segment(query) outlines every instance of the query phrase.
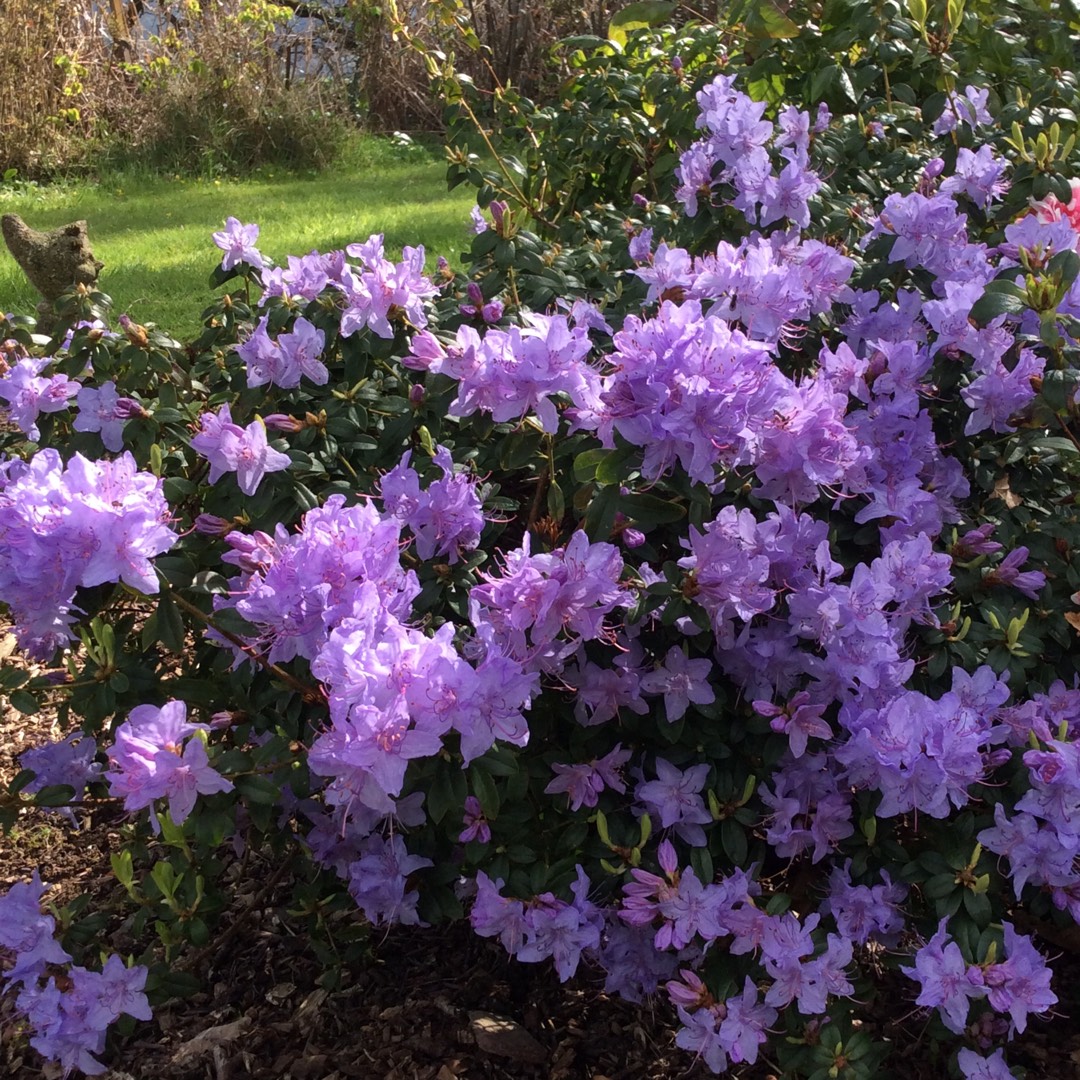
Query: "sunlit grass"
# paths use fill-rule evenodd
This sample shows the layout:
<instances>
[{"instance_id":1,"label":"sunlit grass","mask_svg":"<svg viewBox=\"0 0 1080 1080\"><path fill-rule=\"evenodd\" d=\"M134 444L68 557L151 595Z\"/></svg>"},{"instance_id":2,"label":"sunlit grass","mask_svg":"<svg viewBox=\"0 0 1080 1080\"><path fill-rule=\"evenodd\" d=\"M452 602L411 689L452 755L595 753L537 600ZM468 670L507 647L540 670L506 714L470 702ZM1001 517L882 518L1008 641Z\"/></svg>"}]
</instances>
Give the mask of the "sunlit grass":
<instances>
[{"instance_id":1,"label":"sunlit grass","mask_svg":"<svg viewBox=\"0 0 1080 1080\"><path fill-rule=\"evenodd\" d=\"M389 254L394 257L404 245L424 244L431 267L440 254L455 264L469 242L468 215L470 199L463 189L447 193L444 166L436 156L417 149L407 153L364 140L346 164L322 174L290 174L268 169L243 180L197 180L127 174L102 177L100 181L0 190L0 213L16 212L33 227L46 230L80 218L86 218L95 255L105 263L99 286L113 298L115 313L127 312L139 322L154 322L183 341L197 335L200 325L199 315L212 296L207 281L220 257L210 238L229 215L260 224L259 250L279 263L288 255L336 249L381 231ZM5 248L0 243L0 310L31 313L39 299Z\"/></svg>"}]
</instances>

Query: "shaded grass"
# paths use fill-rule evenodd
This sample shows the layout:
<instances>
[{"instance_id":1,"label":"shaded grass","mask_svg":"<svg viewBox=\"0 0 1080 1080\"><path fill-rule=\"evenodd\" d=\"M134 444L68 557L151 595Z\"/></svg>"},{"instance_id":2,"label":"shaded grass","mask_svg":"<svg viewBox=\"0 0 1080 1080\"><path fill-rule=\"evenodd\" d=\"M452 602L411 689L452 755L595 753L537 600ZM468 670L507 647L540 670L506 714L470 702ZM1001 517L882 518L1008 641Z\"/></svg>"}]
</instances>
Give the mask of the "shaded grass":
<instances>
[{"instance_id":1,"label":"shaded grass","mask_svg":"<svg viewBox=\"0 0 1080 1080\"><path fill-rule=\"evenodd\" d=\"M152 322L184 341L200 332L200 314L212 298L207 279L221 258L210 233L222 228L228 214L260 225L259 249L280 264L287 255L338 249L378 231L384 234L388 256L396 258L403 245L424 244L430 268L440 254L455 264L469 243L468 212L471 200L464 190L446 192L444 164L419 147L405 152L368 138L359 140L344 165L322 174L300 174L264 169L245 179L195 180L133 173L105 175L100 180L0 189L0 213L16 212L34 228L50 229L84 217L95 255L106 264L98 284L113 298L115 315L126 311L138 322ZM39 299L4 246L0 243L0 310L31 313Z\"/></svg>"}]
</instances>

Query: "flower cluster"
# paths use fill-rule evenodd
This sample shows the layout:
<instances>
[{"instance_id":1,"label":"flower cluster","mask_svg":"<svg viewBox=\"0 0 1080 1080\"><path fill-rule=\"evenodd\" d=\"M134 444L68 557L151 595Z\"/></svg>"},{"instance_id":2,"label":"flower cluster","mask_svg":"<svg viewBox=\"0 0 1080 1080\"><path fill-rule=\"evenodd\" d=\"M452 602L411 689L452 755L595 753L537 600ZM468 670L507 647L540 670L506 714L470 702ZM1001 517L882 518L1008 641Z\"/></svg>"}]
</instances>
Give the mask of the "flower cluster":
<instances>
[{"instance_id":1,"label":"flower cluster","mask_svg":"<svg viewBox=\"0 0 1080 1080\"><path fill-rule=\"evenodd\" d=\"M981 965L969 964L965 959L958 944L947 933L947 920L942 920L936 934L914 954L915 966L900 969L920 984L919 1005L937 1007L946 1027L959 1034L965 1031L971 1001L985 999L996 1012L1008 1014L1016 1031L1021 1033L1026 1029L1028 1015L1043 1013L1059 1001L1050 988L1050 972L1043 957L1032 945L1030 937L1019 935L1008 921L1003 923L1005 960L996 963L989 959Z\"/></svg>"},{"instance_id":2,"label":"flower cluster","mask_svg":"<svg viewBox=\"0 0 1080 1080\"><path fill-rule=\"evenodd\" d=\"M11 461L0 464L0 593L11 610L20 646L30 655L45 660L70 640L69 628L76 619L75 594L79 587L121 581L145 593L157 593L159 584L150 559L170 549L178 536L168 525L169 513L160 478L137 470L134 458L127 453L113 461L90 461L76 453L66 465L55 450L43 449L28 462Z\"/></svg>"},{"instance_id":3,"label":"flower cluster","mask_svg":"<svg viewBox=\"0 0 1080 1080\"><path fill-rule=\"evenodd\" d=\"M271 447L267 441L265 421L257 418L245 427L233 423L229 405L224 403L216 413L204 413L201 418L199 433L191 439L191 447L208 460L210 465L209 482L214 485L225 473L236 472L239 489L246 495L253 495L266 474L290 468L291 460L288 455Z\"/></svg>"},{"instance_id":4,"label":"flower cluster","mask_svg":"<svg viewBox=\"0 0 1080 1080\"><path fill-rule=\"evenodd\" d=\"M675 195L691 217L697 214L699 198L710 199L718 184L730 184L736 192L731 204L752 223L764 226L785 219L804 229L810 222L809 201L821 187L821 180L809 165L809 152L812 127L819 130L829 122L827 114L812 121L809 114L790 107L781 112L776 125L763 118L767 107L734 87L734 78L720 75L698 93L699 112L698 125L709 133L683 153L675 176L680 183ZM775 175L768 147L770 142L785 163Z\"/></svg>"},{"instance_id":5,"label":"flower cluster","mask_svg":"<svg viewBox=\"0 0 1080 1080\"><path fill-rule=\"evenodd\" d=\"M473 550L478 545L484 525L482 506L475 484L464 473L455 474L450 451L442 446L438 446L432 460L442 471L443 477L421 490L419 475L409 465L412 451L406 451L397 467L382 477L381 488L385 511L402 521L414 534L417 554L421 559L446 558L451 565L459 561L463 553Z\"/></svg>"},{"instance_id":6,"label":"flower cluster","mask_svg":"<svg viewBox=\"0 0 1080 1080\"><path fill-rule=\"evenodd\" d=\"M127 967L117 955L110 956L100 972L69 963L72 959L55 938L55 919L41 913L41 900L45 888L36 871L29 883L15 883L0 900L0 949L14 953L14 964L3 974L2 989L19 988L15 1007L28 1018L33 1032L29 1041L44 1057L59 1063L67 1076L76 1068L89 1075L103 1074L107 1068L94 1056L104 1049L107 1029L122 1013L144 1021L153 1017L143 990L148 970L142 966ZM66 965L61 983L48 969L53 965Z\"/></svg>"},{"instance_id":7,"label":"flower cluster","mask_svg":"<svg viewBox=\"0 0 1080 1080\"><path fill-rule=\"evenodd\" d=\"M470 618L482 637L486 632L507 654L533 670L558 671L580 643L610 637L604 618L617 608L630 606L632 594L619 584L624 562L617 548L607 543L590 543L584 531L577 531L565 547L533 556L528 533L519 549L506 555L503 572L470 590ZM559 638L565 632L570 638Z\"/></svg>"},{"instance_id":8,"label":"flower cluster","mask_svg":"<svg viewBox=\"0 0 1080 1080\"><path fill-rule=\"evenodd\" d=\"M270 337L267 330L269 317L263 316L248 339L236 347L237 354L245 361L248 387L272 384L288 389L297 387L304 376L317 385L325 385L329 377L328 370L320 360L325 344L325 334L301 315L297 318L290 332L280 334L276 340Z\"/></svg>"},{"instance_id":9,"label":"flower cluster","mask_svg":"<svg viewBox=\"0 0 1080 1080\"><path fill-rule=\"evenodd\" d=\"M346 338L366 327L379 337L392 338L395 333L391 322L404 320L414 328L423 328L427 322L423 302L437 294L437 287L423 274L425 255L423 247L405 247L400 262L394 263L385 258L382 235L372 235L365 243L348 245L346 254L359 260L358 265L345 264L335 285L344 293L345 306L341 318L341 335Z\"/></svg>"},{"instance_id":10,"label":"flower cluster","mask_svg":"<svg viewBox=\"0 0 1080 1080\"><path fill-rule=\"evenodd\" d=\"M523 326L507 330L489 329L482 337L472 326L460 326L454 342L446 347L429 331L414 335L405 364L414 369L452 376L459 384L458 394L450 408L450 415L464 417L481 410L489 413L496 422L515 420L534 414L545 432L557 432L560 420L555 402L565 395L578 409L592 409L598 404L599 374L584 361L592 347L585 325L571 327L566 317L527 314Z\"/></svg>"},{"instance_id":11,"label":"flower cluster","mask_svg":"<svg viewBox=\"0 0 1080 1080\"><path fill-rule=\"evenodd\" d=\"M150 705L140 706L132 710L127 721L117 727L114 745L109 749L110 769L104 776L112 795L123 798L125 810L133 811L149 807L158 799L168 798L170 818L181 825L192 811L198 794L206 795L231 790L233 785L210 765L204 740L199 733L208 730L207 725L188 722L186 705L179 701L170 701L160 708Z\"/></svg>"},{"instance_id":12,"label":"flower cluster","mask_svg":"<svg viewBox=\"0 0 1080 1080\"><path fill-rule=\"evenodd\" d=\"M81 385L60 372L47 378L41 374L54 360L50 357L20 359L0 376L0 398L7 403L7 418L32 440L37 441L41 435L36 421L41 413L56 413L69 408L70 399L80 393Z\"/></svg>"}]
</instances>

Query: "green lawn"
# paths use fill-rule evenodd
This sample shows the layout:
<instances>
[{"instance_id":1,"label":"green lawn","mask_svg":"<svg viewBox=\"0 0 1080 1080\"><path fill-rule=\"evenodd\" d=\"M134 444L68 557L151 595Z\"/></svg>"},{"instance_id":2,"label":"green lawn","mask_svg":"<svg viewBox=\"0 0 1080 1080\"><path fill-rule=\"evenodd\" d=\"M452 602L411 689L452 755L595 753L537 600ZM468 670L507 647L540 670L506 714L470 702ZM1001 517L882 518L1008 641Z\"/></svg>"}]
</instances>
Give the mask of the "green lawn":
<instances>
[{"instance_id":1,"label":"green lawn","mask_svg":"<svg viewBox=\"0 0 1080 1080\"><path fill-rule=\"evenodd\" d=\"M403 245L424 244L430 268L440 254L455 264L470 240L468 213L471 201L464 188L448 194L443 163L420 148L405 152L363 138L347 164L320 174L295 175L267 169L245 180L199 180L145 176L113 176L96 183L69 182L51 187L0 188L0 213L16 212L34 228L47 229L84 217L95 255L105 263L99 285L113 298L115 315L125 311L141 323L153 322L183 341L197 335L200 325L199 315L211 298L207 278L221 257L210 236L223 226L227 215L260 225L259 249L279 263L288 255L337 249L377 232L384 233L388 254L395 258ZM38 297L0 241L0 311L32 312Z\"/></svg>"}]
</instances>

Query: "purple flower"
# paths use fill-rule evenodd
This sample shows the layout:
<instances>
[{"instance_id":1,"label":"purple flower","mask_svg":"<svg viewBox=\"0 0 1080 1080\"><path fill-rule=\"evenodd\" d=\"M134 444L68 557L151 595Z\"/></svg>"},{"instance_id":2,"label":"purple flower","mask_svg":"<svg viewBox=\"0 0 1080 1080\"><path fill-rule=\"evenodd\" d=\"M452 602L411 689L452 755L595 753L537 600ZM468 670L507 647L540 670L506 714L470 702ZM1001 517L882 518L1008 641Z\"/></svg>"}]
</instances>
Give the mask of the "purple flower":
<instances>
[{"instance_id":1,"label":"purple flower","mask_svg":"<svg viewBox=\"0 0 1080 1080\"><path fill-rule=\"evenodd\" d=\"M265 423L258 418L244 429L232 422L229 407L226 403L217 413L202 413L200 432L191 439L191 447L210 462L209 483L214 484L225 472L236 472L239 486L243 494L254 495L265 473L285 470L292 464L289 456L273 449L267 443Z\"/></svg>"},{"instance_id":2,"label":"purple flower","mask_svg":"<svg viewBox=\"0 0 1080 1080\"><path fill-rule=\"evenodd\" d=\"M348 867L350 893L372 925L424 925L415 909L420 895L417 890L408 888L410 876L417 870L434 865L431 860L408 852L400 835L394 834L388 841L378 834L372 834L363 843L363 855Z\"/></svg>"},{"instance_id":3,"label":"purple flower","mask_svg":"<svg viewBox=\"0 0 1080 1080\"><path fill-rule=\"evenodd\" d=\"M52 357L21 359L0 376L0 398L8 403L8 414L11 421L29 438L35 441L41 436L36 422L40 413L52 413L68 408L69 400L80 392L80 384L60 373L49 378L41 377L41 373L52 361Z\"/></svg>"},{"instance_id":4,"label":"purple flower","mask_svg":"<svg viewBox=\"0 0 1080 1080\"><path fill-rule=\"evenodd\" d=\"M516 956L524 939L525 932L524 905L521 900L499 895L505 881L500 878L493 881L482 871L478 871L476 878L476 894L470 913L469 919L474 932L483 937L493 937L498 936L503 946L511 956Z\"/></svg>"},{"instance_id":5,"label":"purple flower","mask_svg":"<svg viewBox=\"0 0 1080 1080\"><path fill-rule=\"evenodd\" d=\"M135 460L126 453L114 460L92 462L75 453L65 465L56 450L42 450L28 462L13 462L0 472L0 594L10 607L20 645L35 657L46 658L69 639L75 589L121 580L146 593L156 593L159 584L150 559L170 548L177 535L168 527L169 513L160 478L136 471Z\"/></svg>"},{"instance_id":6,"label":"purple flower","mask_svg":"<svg viewBox=\"0 0 1080 1080\"><path fill-rule=\"evenodd\" d=\"M1007 369L1001 359L993 359L981 365L981 371L972 382L961 390L961 397L972 410L964 430L967 435L975 434L988 428L996 432L1010 432L1016 429L1010 421L1035 399L1036 392L1032 384L1033 378L1043 375L1045 360L1030 349L1021 349L1019 357L1012 370Z\"/></svg>"},{"instance_id":7,"label":"purple flower","mask_svg":"<svg viewBox=\"0 0 1080 1080\"><path fill-rule=\"evenodd\" d=\"M727 1013L724 1004L714 1003L710 1007L700 1008L691 1012L681 1005L676 1006L682 1026L676 1035L676 1045L694 1053L696 1057L701 1058L713 1073L720 1074L728 1068L729 1061L724 1044L720 1039L719 1028Z\"/></svg>"},{"instance_id":8,"label":"purple flower","mask_svg":"<svg viewBox=\"0 0 1080 1080\"><path fill-rule=\"evenodd\" d=\"M985 144L976 152L964 147L959 149L954 174L944 180L940 186L940 191L944 194L964 193L975 204L985 210L989 207L990 203L1008 191L1010 184L1003 178L1008 168L1008 161L995 157L992 148Z\"/></svg>"},{"instance_id":9,"label":"purple flower","mask_svg":"<svg viewBox=\"0 0 1080 1080\"><path fill-rule=\"evenodd\" d=\"M226 230L212 233L214 244L225 252L221 265L223 270L228 271L241 263L246 263L257 269L261 269L267 264L254 245L259 235L259 226L255 224L242 224L237 218L229 216L226 220Z\"/></svg>"},{"instance_id":10,"label":"purple flower","mask_svg":"<svg viewBox=\"0 0 1080 1080\"><path fill-rule=\"evenodd\" d=\"M582 805L596 807L599 794L607 788L622 794L626 790L621 774L621 768L631 756L631 751L622 749L621 744L617 743L614 749L602 758L576 765L552 764L552 770L558 775L545 787L545 793L554 794L566 791L570 800L570 809L576 812Z\"/></svg>"},{"instance_id":11,"label":"purple flower","mask_svg":"<svg viewBox=\"0 0 1080 1080\"><path fill-rule=\"evenodd\" d=\"M76 401L79 412L73 424L74 430L88 432L100 432L101 439L107 450L115 453L123 450L123 430L125 418L120 415L118 408L121 398L117 395L114 381L107 381L98 388L84 386L78 390Z\"/></svg>"},{"instance_id":12,"label":"purple flower","mask_svg":"<svg viewBox=\"0 0 1080 1080\"><path fill-rule=\"evenodd\" d=\"M137 965L128 968L117 954L109 956L100 974L87 972L87 975L94 975L95 1001L86 1018L92 1026L103 1028L123 1014L145 1021L152 1020L152 1013L144 991L148 970L145 966Z\"/></svg>"},{"instance_id":13,"label":"purple flower","mask_svg":"<svg viewBox=\"0 0 1080 1080\"><path fill-rule=\"evenodd\" d=\"M423 272L425 256L423 247L405 247L399 263L391 263L383 255L382 235L373 235L363 244L352 244L346 249L350 256L360 257L360 267L349 265L343 269L337 284L345 294L345 307L341 317L340 334L345 339L366 326L378 336L389 339L395 335L390 317L404 320L413 327L422 328L427 322L423 301L438 294L438 289Z\"/></svg>"},{"instance_id":14,"label":"purple flower","mask_svg":"<svg viewBox=\"0 0 1080 1080\"><path fill-rule=\"evenodd\" d=\"M210 462L209 483L214 484L225 473L231 471L233 466L222 450L223 437L228 429L236 435L241 434L244 430L232 422L230 406L225 402L216 413L203 413L200 418L200 432L190 440L190 447Z\"/></svg>"},{"instance_id":15,"label":"purple flower","mask_svg":"<svg viewBox=\"0 0 1080 1080\"><path fill-rule=\"evenodd\" d=\"M455 473L453 461L447 448L439 444L434 455L434 462L443 472L442 478L431 483L426 490L421 490L418 474L409 467L412 451L406 451L397 467L383 477L381 488L386 511L399 519L414 532L418 556L425 561L437 556L447 558L451 566L459 561L462 554L477 547L485 522L475 483L466 473Z\"/></svg>"},{"instance_id":16,"label":"purple flower","mask_svg":"<svg viewBox=\"0 0 1080 1080\"><path fill-rule=\"evenodd\" d=\"M243 493L250 496L254 494L266 473L288 469L291 464L289 455L272 449L267 442L265 425L257 418L234 439L228 432L223 440L223 453L232 463L237 475L238 486Z\"/></svg>"},{"instance_id":17,"label":"purple flower","mask_svg":"<svg viewBox=\"0 0 1080 1080\"><path fill-rule=\"evenodd\" d=\"M955 130L959 123L964 123L974 129L979 125L991 125L993 120L986 108L989 90L967 85L964 96L959 95L954 91L949 91L944 111L934 122L932 129L935 134L941 135Z\"/></svg>"},{"instance_id":18,"label":"purple flower","mask_svg":"<svg viewBox=\"0 0 1080 1080\"><path fill-rule=\"evenodd\" d=\"M160 708L149 705L137 706L116 732L115 744L109 754L112 767L105 775L113 795L123 797L125 809L131 811L150 806L157 798L168 798L170 814L176 824L182 824L193 809L197 794L210 794L232 790L233 784L210 767L203 739L195 733L207 730L207 725L188 722L185 703L172 700Z\"/></svg>"},{"instance_id":19,"label":"purple flower","mask_svg":"<svg viewBox=\"0 0 1080 1080\"><path fill-rule=\"evenodd\" d=\"M325 333L301 315L296 320L291 331L280 335L277 340L281 353L283 366L290 374L289 382L278 380L278 384L286 388L298 385L301 376L305 376L315 385L326 385L329 375L327 368L318 358L322 354L325 343Z\"/></svg>"},{"instance_id":20,"label":"purple flower","mask_svg":"<svg viewBox=\"0 0 1080 1080\"><path fill-rule=\"evenodd\" d=\"M597 910L580 896L570 905L549 893L538 896L526 910L523 919L525 939L517 953L517 959L523 962L537 962L551 957L560 979L563 983L573 976L578 966L582 951L595 951L600 946L600 928ZM588 881L578 866L579 882L579 893L588 888Z\"/></svg>"},{"instance_id":21,"label":"purple flower","mask_svg":"<svg viewBox=\"0 0 1080 1080\"><path fill-rule=\"evenodd\" d=\"M705 835L701 825L712 824L712 818L700 795L711 767L707 764L694 765L683 772L667 761L658 757L655 764L657 780L639 783L635 791L635 797L664 828L673 827L690 844L701 846L705 841Z\"/></svg>"},{"instance_id":22,"label":"purple flower","mask_svg":"<svg viewBox=\"0 0 1080 1080\"><path fill-rule=\"evenodd\" d=\"M963 1047L958 1054L957 1062L962 1073L966 1080L1015 1080L1015 1075L1009 1068L1004 1058L1002 1049L998 1048L990 1058L984 1058L974 1051Z\"/></svg>"},{"instance_id":23,"label":"purple flower","mask_svg":"<svg viewBox=\"0 0 1080 1080\"><path fill-rule=\"evenodd\" d=\"M712 661L706 658L689 660L685 652L678 646L673 646L666 655L663 666L643 677L639 686L646 693L664 695L667 722L674 723L683 717L690 703L705 705L715 702L715 694L707 680L713 667Z\"/></svg>"},{"instance_id":24,"label":"purple flower","mask_svg":"<svg viewBox=\"0 0 1080 1080\"><path fill-rule=\"evenodd\" d=\"M77 731L69 734L65 739L30 749L22 753L19 758L20 766L35 773L34 779L23 788L29 795L51 786L70 786L73 790L72 801L80 801L87 785L97 779L104 767L94 760L97 753L97 745L94 739ZM71 808L66 808L65 812L74 825L75 821Z\"/></svg>"},{"instance_id":25,"label":"purple flower","mask_svg":"<svg viewBox=\"0 0 1080 1080\"><path fill-rule=\"evenodd\" d=\"M980 977L975 981L971 976L972 966L965 961L957 944L949 939L946 929L948 919L941 919L937 933L915 955L915 967L900 966L902 972L920 983L921 989L916 1004L932 1007L937 1006L943 1022L949 1030L959 1034L965 1029L971 999L983 997L987 990L981 982L981 972L974 970Z\"/></svg>"},{"instance_id":26,"label":"purple flower","mask_svg":"<svg viewBox=\"0 0 1080 1080\"><path fill-rule=\"evenodd\" d=\"M605 618L612 610L629 605L630 593L619 585L624 560L616 547L604 542L591 543L584 531L576 530L568 544L551 552L532 555L530 534L526 533L521 548L506 555L503 575L489 576L486 583L472 587L469 603L470 617L475 627L487 626L512 657L527 664L561 669L564 658L574 652L579 642L601 639L611 633L605 629ZM561 633L571 637L569 642L557 641Z\"/></svg>"},{"instance_id":27,"label":"purple flower","mask_svg":"<svg viewBox=\"0 0 1080 1080\"><path fill-rule=\"evenodd\" d=\"M653 232L652 228L646 228L632 237L629 243L629 256L635 262L641 264L650 263L652 255Z\"/></svg>"},{"instance_id":28,"label":"purple flower","mask_svg":"<svg viewBox=\"0 0 1080 1080\"><path fill-rule=\"evenodd\" d=\"M459 842L464 843L476 841L482 844L491 843L491 831L478 799L471 795L465 798L463 823L465 827L458 837Z\"/></svg>"},{"instance_id":29,"label":"purple flower","mask_svg":"<svg viewBox=\"0 0 1080 1080\"><path fill-rule=\"evenodd\" d=\"M984 972L988 1002L997 1012L1008 1012L1017 1031L1021 1033L1025 1032L1028 1013L1044 1013L1059 1000L1050 988L1052 973L1046 964L1045 958L1034 947L1030 937L1017 934L1012 924L1006 921L1002 924L1004 933L1005 959L1002 963L988 965Z\"/></svg>"},{"instance_id":30,"label":"purple flower","mask_svg":"<svg viewBox=\"0 0 1080 1080\"><path fill-rule=\"evenodd\" d=\"M726 1002L726 1016L720 1024L719 1033L720 1042L733 1062L753 1064L757 1061L759 1047L768 1039L767 1030L777 1017L777 1010L763 1003L758 1003L758 991L752 980L747 975L741 996L728 998Z\"/></svg>"},{"instance_id":31,"label":"purple flower","mask_svg":"<svg viewBox=\"0 0 1080 1080\"><path fill-rule=\"evenodd\" d=\"M832 739L833 732L829 724L821 718L826 706L824 702L812 703L808 691L799 691L784 708L759 699L751 704L757 714L771 718L770 727L774 732L788 734L792 756L799 759L806 751L809 737Z\"/></svg>"},{"instance_id":32,"label":"purple flower","mask_svg":"<svg viewBox=\"0 0 1080 1080\"><path fill-rule=\"evenodd\" d=\"M1020 572L1019 567L1026 562L1029 552L1027 547L1021 546L1009 552L997 567L985 574L982 580L983 587L989 587L1001 585L1013 587L1030 599L1037 600L1046 580L1045 575L1040 571Z\"/></svg>"},{"instance_id":33,"label":"purple flower","mask_svg":"<svg viewBox=\"0 0 1080 1080\"><path fill-rule=\"evenodd\" d=\"M488 223L479 206L473 206L470 211L471 227L472 234L478 235L488 231L489 227Z\"/></svg>"},{"instance_id":34,"label":"purple flower","mask_svg":"<svg viewBox=\"0 0 1080 1080\"><path fill-rule=\"evenodd\" d=\"M951 557L958 561L970 561L978 556L992 554L1003 549L1002 545L990 539L995 527L992 522L988 522L976 529L970 530L958 539L950 550Z\"/></svg>"},{"instance_id":35,"label":"purple flower","mask_svg":"<svg viewBox=\"0 0 1080 1080\"><path fill-rule=\"evenodd\" d=\"M571 327L565 315L524 315L525 325L502 330L490 329L482 336L467 323L458 329L455 341L447 347L427 331L413 336L410 355L403 360L407 367L450 376L459 381L458 395L449 407L450 416L466 417L479 410L489 412L497 422L515 421L532 412L546 432L556 433L561 419L555 402L565 394L577 409L593 412L597 407L600 379L596 369L585 361L592 347L587 327L579 324Z\"/></svg>"},{"instance_id":36,"label":"purple flower","mask_svg":"<svg viewBox=\"0 0 1080 1080\"><path fill-rule=\"evenodd\" d=\"M887 871L881 871L882 884L871 886L851 884L849 874L852 860L847 860L843 868L834 868L829 878L830 894L821 910L831 913L841 934L849 940L861 945L872 938L893 945L904 926L904 919L898 907L908 893L905 886L893 883Z\"/></svg>"},{"instance_id":37,"label":"purple flower","mask_svg":"<svg viewBox=\"0 0 1080 1080\"><path fill-rule=\"evenodd\" d=\"M63 963L71 959L54 938L55 922L52 916L41 914L41 899L45 889L36 869L29 883L17 882L0 899L0 947L16 953L15 965L5 973L6 980L30 986L44 972L46 965Z\"/></svg>"},{"instance_id":38,"label":"purple flower","mask_svg":"<svg viewBox=\"0 0 1080 1080\"><path fill-rule=\"evenodd\" d=\"M486 303L479 285L475 282L468 282L466 289L469 303L460 305L459 309L462 314L471 317L478 317L486 324L498 322L502 317L504 310L502 302L496 299Z\"/></svg>"}]
</instances>

